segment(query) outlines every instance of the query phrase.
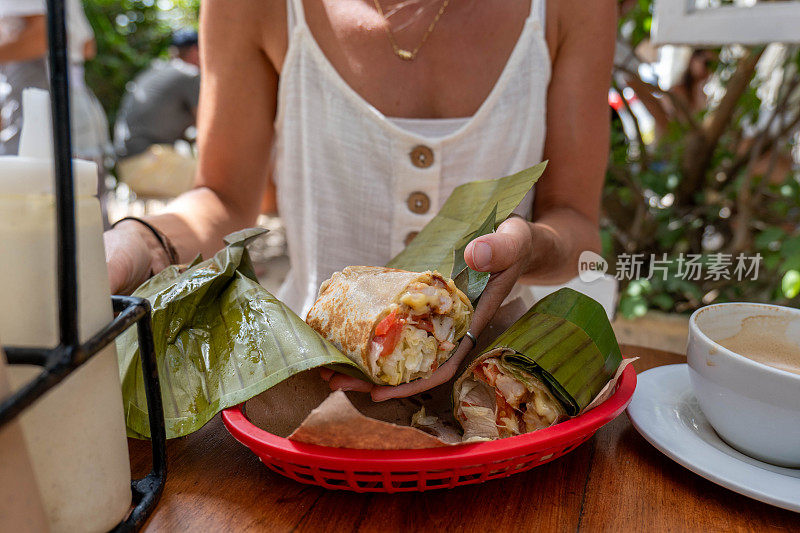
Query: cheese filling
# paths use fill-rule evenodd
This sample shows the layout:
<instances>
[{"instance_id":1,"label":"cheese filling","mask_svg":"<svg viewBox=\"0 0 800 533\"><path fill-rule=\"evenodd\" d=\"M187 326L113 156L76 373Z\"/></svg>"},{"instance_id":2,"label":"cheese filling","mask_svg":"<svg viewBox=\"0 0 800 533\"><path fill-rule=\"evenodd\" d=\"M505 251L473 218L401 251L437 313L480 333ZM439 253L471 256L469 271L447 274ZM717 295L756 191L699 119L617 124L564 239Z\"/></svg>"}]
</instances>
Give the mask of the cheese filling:
<instances>
[{"instance_id":1,"label":"cheese filling","mask_svg":"<svg viewBox=\"0 0 800 533\"><path fill-rule=\"evenodd\" d=\"M436 278L431 284L413 282L400 297L398 303L392 305L387 316L393 316L389 325L377 327L369 351L369 360L373 374L386 383L392 385L408 382L418 378L427 377L446 361L456 346L455 342L463 336L468 327L469 305L450 292L444 282Z\"/></svg>"}]
</instances>

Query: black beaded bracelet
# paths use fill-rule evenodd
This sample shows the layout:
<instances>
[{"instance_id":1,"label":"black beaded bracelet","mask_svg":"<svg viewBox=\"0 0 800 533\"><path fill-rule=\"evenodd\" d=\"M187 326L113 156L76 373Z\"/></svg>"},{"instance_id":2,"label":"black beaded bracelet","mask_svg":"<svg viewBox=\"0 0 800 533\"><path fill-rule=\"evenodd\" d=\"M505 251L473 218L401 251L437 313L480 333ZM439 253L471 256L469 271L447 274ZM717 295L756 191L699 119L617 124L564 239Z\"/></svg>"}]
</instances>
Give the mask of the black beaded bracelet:
<instances>
[{"instance_id":1,"label":"black beaded bracelet","mask_svg":"<svg viewBox=\"0 0 800 533\"><path fill-rule=\"evenodd\" d=\"M178 253L170 241L168 237L152 225L141 218L129 216L121 219L113 223L111 227L113 228L123 221L130 220L138 222L144 226L154 235L161 245L167 255L169 260L169 264L173 265L179 263Z\"/></svg>"}]
</instances>

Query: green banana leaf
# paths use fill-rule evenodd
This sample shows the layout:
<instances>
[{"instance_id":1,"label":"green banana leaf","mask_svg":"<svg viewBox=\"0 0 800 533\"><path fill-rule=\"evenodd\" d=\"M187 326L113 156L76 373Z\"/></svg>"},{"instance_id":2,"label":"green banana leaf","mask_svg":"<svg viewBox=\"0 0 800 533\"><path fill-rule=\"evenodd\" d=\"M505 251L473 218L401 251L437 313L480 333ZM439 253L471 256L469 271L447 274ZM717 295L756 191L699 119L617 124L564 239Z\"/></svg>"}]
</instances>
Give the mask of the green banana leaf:
<instances>
[{"instance_id":1,"label":"green banana leaf","mask_svg":"<svg viewBox=\"0 0 800 533\"><path fill-rule=\"evenodd\" d=\"M405 249L392 259L386 266L410 271L421 272L428 270L435 270L454 279L461 272L454 269L454 253L461 245L466 246L465 239L472 235L476 237L494 230L497 223L506 219L520 203L544 172L547 162L543 162L535 166L509 176L498 179L472 182L456 187L439 212L422 230ZM486 224L494 210L495 216L489 230ZM485 233L475 233L482 228Z\"/></svg>"},{"instance_id":2,"label":"green banana leaf","mask_svg":"<svg viewBox=\"0 0 800 533\"><path fill-rule=\"evenodd\" d=\"M207 261L197 261L183 273L177 266L170 267L141 286L133 295L148 298L152 306L152 322L168 439L183 436L200 428L222 409L239 404L299 372L322 365L335 365L336 369L366 379L352 362L258 283L245 247L248 242L264 233L265 229L249 229L231 235L225 240L229 245ZM118 339L117 346L127 424L131 436L150 436L140 359L135 328L131 328Z\"/></svg>"},{"instance_id":3,"label":"green banana leaf","mask_svg":"<svg viewBox=\"0 0 800 533\"><path fill-rule=\"evenodd\" d=\"M183 436L197 430L222 409L241 403L299 372L323 365L367 380L358 367L258 283L245 245L267 230L253 228L226 237L228 246L206 261L196 260L185 272L176 266L169 267L139 287L134 295L148 299L152 307L152 321L168 438ZM456 263L456 275L474 301L483 290L489 275L469 270L463 260L463 250L471 239L490 232L513 211L542 174L545 162L517 174L495 180L473 182L456 188L437 216L428 223L407 249L392 260L388 266L414 271L436 270L452 275ZM128 431L131 436L145 438L150 434L135 327L118 339L117 347Z\"/></svg>"},{"instance_id":4,"label":"green banana leaf","mask_svg":"<svg viewBox=\"0 0 800 533\"><path fill-rule=\"evenodd\" d=\"M496 218L497 212L497 206L496 206L481 226L474 232L463 238L460 244L454 252L453 261L453 268L451 277L458 288L467 295L474 306L488 283L491 274L488 272L480 272L472 270L468 267L464 258L464 254L467 246L471 241L480 236L493 232L496 228L497 222Z\"/></svg>"},{"instance_id":5,"label":"green banana leaf","mask_svg":"<svg viewBox=\"0 0 800 533\"><path fill-rule=\"evenodd\" d=\"M503 348L502 362L509 366L519 368L538 378L546 384L563 405L570 416L574 416L587 406L613 376L622 360L621 351L603 306L591 298L569 288L562 288L539 301L524 315L490 345L486 351Z\"/></svg>"}]
</instances>

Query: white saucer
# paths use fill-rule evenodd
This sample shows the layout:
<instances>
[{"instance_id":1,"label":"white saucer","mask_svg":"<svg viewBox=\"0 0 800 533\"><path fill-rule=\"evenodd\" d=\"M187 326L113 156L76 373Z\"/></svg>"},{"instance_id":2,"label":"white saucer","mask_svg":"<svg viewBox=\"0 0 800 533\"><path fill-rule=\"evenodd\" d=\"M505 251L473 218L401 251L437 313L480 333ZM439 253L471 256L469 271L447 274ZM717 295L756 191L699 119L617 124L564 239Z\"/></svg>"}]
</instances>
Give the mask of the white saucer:
<instances>
[{"instance_id":1,"label":"white saucer","mask_svg":"<svg viewBox=\"0 0 800 533\"><path fill-rule=\"evenodd\" d=\"M660 451L678 463L708 480L748 497L789 510L800 512L800 469L778 467L751 458L737 451L721 440L703 415L691 389L687 363L653 368L637 376L637 387L627 411L634 426L642 436Z\"/></svg>"}]
</instances>

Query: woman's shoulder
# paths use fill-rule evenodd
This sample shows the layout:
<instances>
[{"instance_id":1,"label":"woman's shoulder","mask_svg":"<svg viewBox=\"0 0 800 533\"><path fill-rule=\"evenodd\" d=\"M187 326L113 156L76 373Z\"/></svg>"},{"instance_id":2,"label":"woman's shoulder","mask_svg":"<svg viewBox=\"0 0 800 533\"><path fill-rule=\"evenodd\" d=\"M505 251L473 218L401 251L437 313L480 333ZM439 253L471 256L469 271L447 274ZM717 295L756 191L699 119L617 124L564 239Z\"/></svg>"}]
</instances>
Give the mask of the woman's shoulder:
<instances>
[{"instance_id":1,"label":"woman's shoulder","mask_svg":"<svg viewBox=\"0 0 800 533\"><path fill-rule=\"evenodd\" d=\"M279 65L285 53L287 37L287 0L204 0L201 5L202 15L205 20L205 24L218 25L225 30L231 39L251 41L261 49L274 65Z\"/></svg>"},{"instance_id":2,"label":"woman's shoulder","mask_svg":"<svg viewBox=\"0 0 800 533\"><path fill-rule=\"evenodd\" d=\"M584 0L546 0L546 12L547 26L562 36L571 32L579 32L581 28L587 25L604 25L611 21L616 21L617 13L617 0L595 0L588 2Z\"/></svg>"},{"instance_id":3,"label":"woman's shoulder","mask_svg":"<svg viewBox=\"0 0 800 533\"><path fill-rule=\"evenodd\" d=\"M286 26L287 0L261 0L257 1L247 0L205 0L201 3L202 15L213 19L218 18L240 22L244 30L249 28L272 29L268 26Z\"/></svg>"},{"instance_id":4,"label":"woman's shoulder","mask_svg":"<svg viewBox=\"0 0 800 533\"><path fill-rule=\"evenodd\" d=\"M591 41L597 37L598 32L604 35L610 32L615 33L617 13L617 0L593 0L588 2L584 0L544 0L546 4L546 38L551 51L551 58L557 57L557 50L567 41Z\"/></svg>"}]
</instances>

